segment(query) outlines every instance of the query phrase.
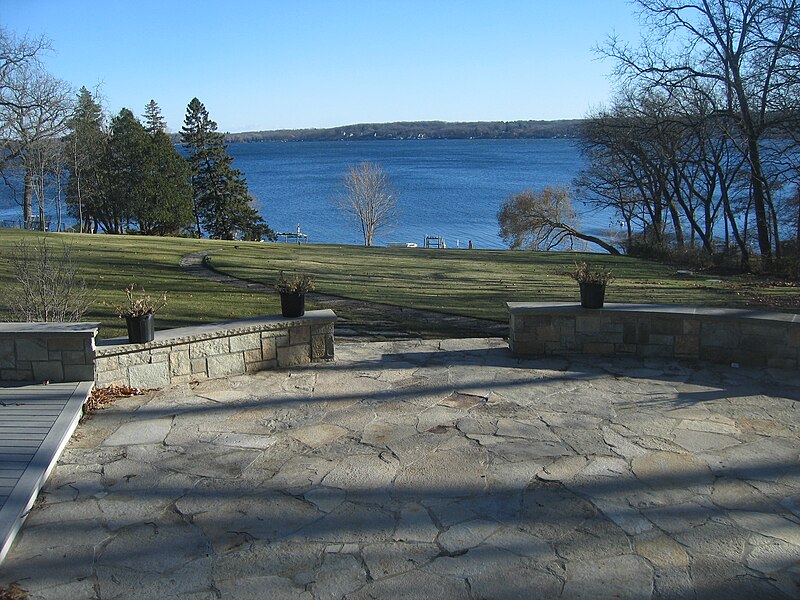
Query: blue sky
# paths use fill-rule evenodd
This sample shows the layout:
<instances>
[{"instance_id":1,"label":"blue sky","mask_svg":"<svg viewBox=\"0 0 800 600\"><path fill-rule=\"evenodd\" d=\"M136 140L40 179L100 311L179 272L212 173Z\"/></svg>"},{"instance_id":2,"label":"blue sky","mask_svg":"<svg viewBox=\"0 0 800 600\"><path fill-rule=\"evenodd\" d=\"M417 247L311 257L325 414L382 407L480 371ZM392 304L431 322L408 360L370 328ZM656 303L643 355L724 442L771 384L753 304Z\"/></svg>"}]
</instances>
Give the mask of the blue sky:
<instances>
[{"instance_id":1,"label":"blue sky","mask_svg":"<svg viewBox=\"0 0 800 600\"><path fill-rule=\"evenodd\" d=\"M579 118L611 97L610 64L591 50L612 32L635 43L639 34L632 7L624 0L315 0L135 0L0 0L0 25L17 35L47 35L54 48L44 62L51 73L75 86L99 90L110 113L127 106L140 115L151 97L159 102L171 132L180 129L187 103L197 95L222 130L232 132L282 128L329 127L354 123L421 120L457 121Z\"/></svg>"}]
</instances>

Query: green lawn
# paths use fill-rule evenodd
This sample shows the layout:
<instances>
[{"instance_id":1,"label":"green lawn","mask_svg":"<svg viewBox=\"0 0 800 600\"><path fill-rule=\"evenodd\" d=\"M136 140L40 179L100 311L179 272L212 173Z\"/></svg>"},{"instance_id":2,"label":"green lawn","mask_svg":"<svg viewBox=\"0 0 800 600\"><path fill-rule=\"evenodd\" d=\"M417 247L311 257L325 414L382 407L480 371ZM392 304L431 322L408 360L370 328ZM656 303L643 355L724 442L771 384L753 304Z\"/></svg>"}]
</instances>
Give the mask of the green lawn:
<instances>
[{"instance_id":1,"label":"green lawn","mask_svg":"<svg viewBox=\"0 0 800 600\"><path fill-rule=\"evenodd\" d=\"M153 294L167 291L170 303L157 314L157 329L279 313L279 302L276 295L245 291L191 277L183 272L178 263L183 255L202 250L213 251L211 265L221 272L263 283L272 283L279 270L305 270L316 275L318 292L370 301L506 321L505 301L577 301L577 284L565 275L577 259L589 256L575 253L535 253L524 251L391 249L344 246L273 244L127 236L28 233L17 230L0 230L0 283L3 296L15 293L8 258L10 249L25 236L45 235L48 242L72 244L74 258L94 293L94 304L85 319L103 322L101 337L121 336L124 323L114 315L113 307L124 299L123 287L135 283ZM701 274L688 277L676 276L676 267L624 257L591 254L590 258L611 268L616 278L607 293L607 302L665 303L739 307L762 306L797 311L798 288L774 285L746 276L722 277ZM9 320L4 305L0 317Z\"/></svg>"},{"instance_id":2,"label":"green lawn","mask_svg":"<svg viewBox=\"0 0 800 600\"><path fill-rule=\"evenodd\" d=\"M116 317L114 307L125 300L123 289L132 283L145 288L148 294L155 295L166 290L168 294L168 305L156 314L156 328L161 329L279 312L279 299L274 295L259 294L208 282L185 274L178 264L182 256L199 250L233 248L232 242L170 238L76 234L33 234L18 230L2 229L0 233L0 298L3 320L8 320L3 296L14 292L8 255L12 247L24 237L44 235L49 244L72 244L73 258L78 265L80 273L94 291L94 301L84 320L102 322L100 337L115 337L124 334L124 321Z\"/></svg>"},{"instance_id":3,"label":"green lawn","mask_svg":"<svg viewBox=\"0 0 800 600\"><path fill-rule=\"evenodd\" d=\"M576 260L584 259L603 264L611 269L616 279L608 289L606 298L608 302L659 303L738 307L771 305L789 311L798 298L798 288L771 285L747 276L725 277L702 274L683 276L677 274L677 267L633 258L594 254L490 250L437 250L343 246L272 244L249 244L234 248L229 246L212 255L211 265L221 272L258 282L272 282L280 269L306 271L316 275L320 292L389 304L504 321L507 317L505 301L578 301L577 284L565 274L572 269Z\"/></svg>"}]
</instances>

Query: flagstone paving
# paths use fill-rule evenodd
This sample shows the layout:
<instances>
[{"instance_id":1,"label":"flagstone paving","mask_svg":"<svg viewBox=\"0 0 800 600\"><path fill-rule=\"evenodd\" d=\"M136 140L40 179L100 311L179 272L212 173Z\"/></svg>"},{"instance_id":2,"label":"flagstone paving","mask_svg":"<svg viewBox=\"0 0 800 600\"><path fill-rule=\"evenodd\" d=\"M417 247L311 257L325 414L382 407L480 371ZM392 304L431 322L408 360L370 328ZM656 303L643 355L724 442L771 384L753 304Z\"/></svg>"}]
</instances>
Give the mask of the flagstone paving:
<instances>
[{"instance_id":1,"label":"flagstone paving","mask_svg":"<svg viewBox=\"0 0 800 600\"><path fill-rule=\"evenodd\" d=\"M16 581L35 598L437 598L797 598L800 594L800 374L654 361L588 358L521 360L512 357L502 339L339 344L336 363L171 387L115 402L80 426L1 569L0 586Z\"/></svg>"}]
</instances>

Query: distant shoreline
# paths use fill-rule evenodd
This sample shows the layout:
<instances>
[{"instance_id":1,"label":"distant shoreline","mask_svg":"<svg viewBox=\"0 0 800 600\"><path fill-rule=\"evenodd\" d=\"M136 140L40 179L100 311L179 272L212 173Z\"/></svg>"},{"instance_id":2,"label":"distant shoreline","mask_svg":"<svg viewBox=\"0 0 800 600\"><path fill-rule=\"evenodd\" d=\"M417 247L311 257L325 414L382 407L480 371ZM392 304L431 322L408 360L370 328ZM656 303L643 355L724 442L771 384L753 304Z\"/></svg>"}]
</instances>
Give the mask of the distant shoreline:
<instances>
[{"instance_id":1,"label":"distant shoreline","mask_svg":"<svg viewBox=\"0 0 800 600\"><path fill-rule=\"evenodd\" d=\"M226 140L230 142L301 141L363 141L388 140L467 139L544 139L563 138L574 139L579 137L584 120L579 118L570 120L538 121L531 120L522 121L456 122L432 121L399 122L372 124L358 124L322 129L293 129L232 133L226 133Z\"/></svg>"}]
</instances>

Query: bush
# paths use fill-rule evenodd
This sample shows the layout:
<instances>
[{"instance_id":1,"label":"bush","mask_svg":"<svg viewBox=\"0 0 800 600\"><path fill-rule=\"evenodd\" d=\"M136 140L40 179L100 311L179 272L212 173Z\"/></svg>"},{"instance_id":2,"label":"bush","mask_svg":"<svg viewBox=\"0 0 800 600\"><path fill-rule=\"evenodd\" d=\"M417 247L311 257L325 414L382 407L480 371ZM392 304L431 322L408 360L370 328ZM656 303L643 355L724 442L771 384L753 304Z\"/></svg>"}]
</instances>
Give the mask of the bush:
<instances>
[{"instance_id":1,"label":"bush","mask_svg":"<svg viewBox=\"0 0 800 600\"><path fill-rule=\"evenodd\" d=\"M12 249L9 256L13 278L17 284L4 289L3 300L8 308L10 320L28 322L64 322L79 321L87 311L91 303L91 291L87 287L85 281L77 276L77 268L72 260L72 245L64 245L59 249L52 248L45 238L39 238L33 243L23 240Z\"/></svg>"}]
</instances>

